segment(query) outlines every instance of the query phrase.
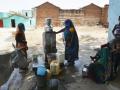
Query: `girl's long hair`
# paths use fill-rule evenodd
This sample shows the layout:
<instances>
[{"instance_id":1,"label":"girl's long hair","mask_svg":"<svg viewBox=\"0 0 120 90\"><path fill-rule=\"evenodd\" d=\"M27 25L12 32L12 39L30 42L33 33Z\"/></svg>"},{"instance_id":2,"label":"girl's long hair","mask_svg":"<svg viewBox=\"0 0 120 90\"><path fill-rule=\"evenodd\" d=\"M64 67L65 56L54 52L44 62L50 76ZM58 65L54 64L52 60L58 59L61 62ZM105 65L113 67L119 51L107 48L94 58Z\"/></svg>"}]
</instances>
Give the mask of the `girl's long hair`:
<instances>
[{"instance_id":1,"label":"girl's long hair","mask_svg":"<svg viewBox=\"0 0 120 90\"><path fill-rule=\"evenodd\" d=\"M23 23L19 23L17 27L18 27L19 31L24 32L25 31L25 27Z\"/></svg>"},{"instance_id":2,"label":"girl's long hair","mask_svg":"<svg viewBox=\"0 0 120 90\"><path fill-rule=\"evenodd\" d=\"M15 38L17 38L17 40L19 40L17 37L21 38L20 39L21 41L21 39L26 40L24 32L25 31L25 27L23 23L19 23L17 27L18 30L16 31Z\"/></svg>"}]
</instances>

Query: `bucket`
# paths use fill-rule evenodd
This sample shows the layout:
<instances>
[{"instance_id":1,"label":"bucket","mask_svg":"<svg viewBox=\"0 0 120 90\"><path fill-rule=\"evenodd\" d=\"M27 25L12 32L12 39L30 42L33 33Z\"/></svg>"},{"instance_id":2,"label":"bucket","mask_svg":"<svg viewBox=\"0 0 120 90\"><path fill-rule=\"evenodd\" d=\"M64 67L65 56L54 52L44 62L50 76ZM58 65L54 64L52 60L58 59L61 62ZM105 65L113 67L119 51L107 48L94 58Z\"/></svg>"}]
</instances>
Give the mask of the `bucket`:
<instances>
[{"instance_id":1,"label":"bucket","mask_svg":"<svg viewBox=\"0 0 120 90\"><path fill-rule=\"evenodd\" d=\"M47 82L47 78L46 80L47 74L47 68L46 70L45 66L39 66L37 69L37 77L36 75L37 79L37 86L38 90L46 90L45 87L46 89Z\"/></svg>"},{"instance_id":2,"label":"bucket","mask_svg":"<svg viewBox=\"0 0 120 90\"><path fill-rule=\"evenodd\" d=\"M60 71L60 65L58 61L56 60L55 60L51 62L50 67L50 71L52 75L59 75Z\"/></svg>"},{"instance_id":3,"label":"bucket","mask_svg":"<svg viewBox=\"0 0 120 90\"><path fill-rule=\"evenodd\" d=\"M42 66L37 67L37 75L41 77L46 77L47 73L47 68L46 70L45 66L41 65Z\"/></svg>"},{"instance_id":4,"label":"bucket","mask_svg":"<svg viewBox=\"0 0 120 90\"><path fill-rule=\"evenodd\" d=\"M32 64L32 68L35 73L36 76L37 74L37 68L42 65L44 66L45 62L43 58L43 55L41 54L37 55L33 55L33 57L32 62L33 60Z\"/></svg>"}]
</instances>

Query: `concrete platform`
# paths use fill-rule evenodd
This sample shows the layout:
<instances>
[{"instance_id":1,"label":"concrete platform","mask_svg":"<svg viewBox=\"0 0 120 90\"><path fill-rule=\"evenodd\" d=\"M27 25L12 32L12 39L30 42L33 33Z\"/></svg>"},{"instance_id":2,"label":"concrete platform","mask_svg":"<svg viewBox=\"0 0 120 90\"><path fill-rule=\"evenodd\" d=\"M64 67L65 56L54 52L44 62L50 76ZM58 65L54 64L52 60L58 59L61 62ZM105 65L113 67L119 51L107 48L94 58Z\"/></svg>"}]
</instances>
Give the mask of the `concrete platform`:
<instances>
[{"instance_id":1,"label":"concrete platform","mask_svg":"<svg viewBox=\"0 0 120 90\"><path fill-rule=\"evenodd\" d=\"M6 82L6 79L7 81L11 73L10 70L9 60L10 58L10 53L6 53L8 54L4 54L0 55L0 85L1 85Z\"/></svg>"}]
</instances>

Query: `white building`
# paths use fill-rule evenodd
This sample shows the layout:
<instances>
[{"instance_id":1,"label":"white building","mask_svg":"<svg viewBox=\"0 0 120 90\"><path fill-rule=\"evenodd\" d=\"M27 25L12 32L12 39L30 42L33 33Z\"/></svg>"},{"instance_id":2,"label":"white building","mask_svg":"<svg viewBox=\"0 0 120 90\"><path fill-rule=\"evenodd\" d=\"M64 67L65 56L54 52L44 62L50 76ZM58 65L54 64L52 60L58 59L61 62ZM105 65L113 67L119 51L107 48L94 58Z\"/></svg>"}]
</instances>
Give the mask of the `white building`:
<instances>
[{"instance_id":1,"label":"white building","mask_svg":"<svg viewBox=\"0 0 120 90\"><path fill-rule=\"evenodd\" d=\"M120 16L120 0L109 0L110 4L109 2L109 12L108 16L110 17L108 17L109 23L109 30L108 39L109 41L113 39L114 38L112 34L112 31L116 23L117 25L118 21L118 17Z\"/></svg>"}]
</instances>

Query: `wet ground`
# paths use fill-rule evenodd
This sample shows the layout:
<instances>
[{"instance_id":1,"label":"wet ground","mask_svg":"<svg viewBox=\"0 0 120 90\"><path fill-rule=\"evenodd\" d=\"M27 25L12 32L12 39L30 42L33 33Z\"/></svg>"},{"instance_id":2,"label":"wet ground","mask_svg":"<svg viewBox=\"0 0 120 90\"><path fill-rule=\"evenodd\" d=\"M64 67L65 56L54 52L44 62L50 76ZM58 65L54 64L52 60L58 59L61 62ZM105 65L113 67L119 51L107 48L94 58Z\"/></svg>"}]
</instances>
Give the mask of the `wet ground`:
<instances>
[{"instance_id":1,"label":"wet ground","mask_svg":"<svg viewBox=\"0 0 120 90\"><path fill-rule=\"evenodd\" d=\"M88 56L94 56L96 52L96 48L99 48L101 44L103 44L107 42L107 29L99 27L80 27L76 29L81 31L77 31L79 39L79 60L76 61L74 67L65 67L65 69L63 75L59 78L60 80L60 89L58 90L120 90L120 75L118 75L118 78L111 82L110 82L103 84L97 84L93 81L87 78L82 78L81 73L82 69L84 64L89 64L90 62L90 57ZM34 31L29 31L27 32L26 33L29 47L28 54L29 59L32 59L32 55L35 54L41 53L42 55L43 51L42 45L41 43L42 41L40 36L42 36L40 32L42 31L38 31L32 32ZM20 90L34 90L36 84L36 80L35 76L31 70L31 68L30 67L30 72L24 77L24 81L22 87L21 86ZM61 37L63 35L57 35L57 46L58 52L60 51L64 52L64 44ZM33 37L33 32L36 35L34 36ZM57 27L56 30L58 29Z\"/></svg>"},{"instance_id":2,"label":"wet ground","mask_svg":"<svg viewBox=\"0 0 120 90\"><path fill-rule=\"evenodd\" d=\"M82 78L82 69L84 64L89 64L91 61L89 56L94 56L96 52L96 49L100 47L100 45L105 43L105 40L99 40L99 38L95 38L87 35L88 36L83 35L82 37L81 35L81 41L79 45L80 45L79 52L79 60L75 61L75 65L71 67L65 67L65 70L63 74L60 78L60 89L58 90L120 90L120 80L119 76L115 81L104 83L106 84L97 84L93 81L90 79L86 78ZM42 54L42 51L37 48L33 47L35 48L32 47L30 51L34 51L39 50ZM59 47L62 51L62 48L58 46L62 45L58 42L57 41L58 49ZM31 89L27 89L25 90L29 90Z\"/></svg>"},{"instance_id":3,"label":"wet ground","mask_svg":"<svg viewBox=\"0 0 120 90\"><path fill-rule=\"evenodd\" d=\"M113 81L109 82L107 82L104 84L96 84L95 82L90 79L86 78L82 78L81 73L81 69L82 65L80 64L81 62L79 59L77 62L76 60L75 66L73 66L65 67L61 76L59 76L60 83L59 84L59 90L120 90L120 79L119 77ZM22 90L35 90L36 82L36 78L34 74L32 73L30 73L24 80L24 82L21 88L19 89Z\"/></svg>"}]
</instances>

